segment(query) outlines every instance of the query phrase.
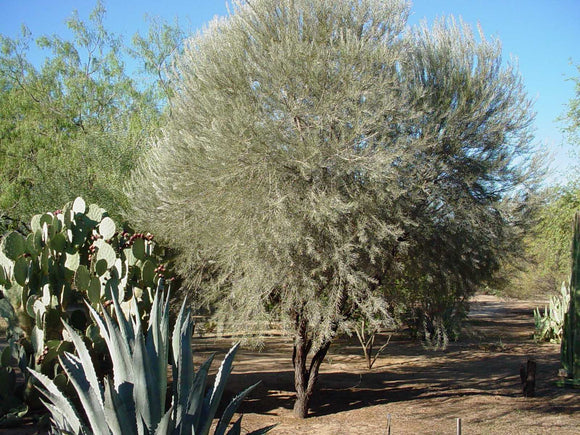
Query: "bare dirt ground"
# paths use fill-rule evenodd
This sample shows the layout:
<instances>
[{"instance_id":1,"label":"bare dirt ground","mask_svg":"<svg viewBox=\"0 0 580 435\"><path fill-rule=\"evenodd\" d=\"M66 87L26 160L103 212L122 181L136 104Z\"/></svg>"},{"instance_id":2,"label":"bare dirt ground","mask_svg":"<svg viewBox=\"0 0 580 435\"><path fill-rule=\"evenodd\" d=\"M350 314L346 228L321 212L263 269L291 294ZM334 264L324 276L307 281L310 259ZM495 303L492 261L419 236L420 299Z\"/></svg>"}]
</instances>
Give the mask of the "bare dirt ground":
<instances>
[{"instance_id":1,"label":"bare dirt ground","mask_svg":"<svg viewBox=\"0 0 580 435\"><path fill-rule=\"evenodd\" d=\"M229 381L227 394L232 395L259 380L263 381L241 407L243 433L274 424L273 434L387 434L387 415L391 414L391 434L456 434L456 418L462 418L462 434L580 434L580 390L561 389L555 386L559 367L559 344L538 344L533 341L533 308L539 303L501 300L491 296L478 296L473 302L464 338L450 345L446 352L431 352L402 335L394 337L371 371L366 369L361 351L355 340L342 339L333 345L322 367L317 391L311 402L311 416L304 420L295 419L291 413L294 399L291 342L287 337L275 336L267 338L262 352L241 349L236 357L235 368ZM210 336L194 339L194 353L197 365L213 352L217 352L216 360L220 360L231 345L231 340L218 340ZM530 357L538 364L536 398L522 398L518 369ZM28 425L0 432L13 434L36 433L34 426Z\"/></svg>"},{"instance_id":2,"label":"bare dirt ground","mask_svg":"<svg viewBox=\"0 0 580 435\"><path fill-rule=\"evenodd\" d=\"M461 417L463 434L580 434L580 390L563 389L556 387L560 347L556 344L538 344L531 340L534 326L532 310L538 303L502 300L491 296L478 296L473 302L465 336L461 341L450 344L445 352L431 352L402 336L393 338L371 371L367 370L362 357L362 352L354 340L342 340L333 345L321 370L318 389L311 402L311 416L303 421L293 417L293 375L291 361L291 343L286 337L269 337L261 353L241 349L236 358L236 365L228 386L232 394L259 380L263 381L241 407L243 432L275 424L272 434L386 434L387 414L391 414L391 434L456 434L456 419ZM519 368L530 357L537 362L536 398L523 398L520 387ZM225 352L232 342L209 338L195 339L194 348L199 362L212 351Z\"/></svg>"}]
</instances>

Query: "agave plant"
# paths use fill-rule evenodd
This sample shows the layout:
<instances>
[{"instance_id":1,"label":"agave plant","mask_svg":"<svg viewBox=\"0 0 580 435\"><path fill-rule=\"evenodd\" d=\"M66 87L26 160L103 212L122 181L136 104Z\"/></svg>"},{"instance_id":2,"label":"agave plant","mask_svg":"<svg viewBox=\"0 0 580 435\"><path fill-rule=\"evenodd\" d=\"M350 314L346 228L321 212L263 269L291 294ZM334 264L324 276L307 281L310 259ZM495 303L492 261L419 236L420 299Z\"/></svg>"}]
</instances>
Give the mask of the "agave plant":
<instances>
[{"instance_id":1,"label":"agave plant","mask_svg":"<svg viewBox=\"0 0 580 435\"><path fill-rule=\"evenodd\" d=\"M545 306L543 314L541 313L539 308L535 308L534 312L535 330L534 338L538 341L560 342L562 338L565 317L570 305L570 287L562 283L560 295L550 297L549 305Z\"/></svg>"},{"instance_id":2,"label":"agave plant","mask_svg":"<svg viewBox=\"0 0 580 435\"><path fill-rule=\"evenodd\" d=\"M88 350L79 334L64 321L64 327L76 350L76 354L66 352L58 358L77 394L82 410L77 409L74 403L59 390L53 381L43 374L30 370L38 382L37 387L45 398L45 404L52 415L53 429L56 433L99 434L209 434L238 346L234 345L225 357L217 374L212 388L205 395L205 386L213 355L194 372L191 345L193 322L184 304L180 311L170 341L168 297L158 292L155 296L150 313L147 331L142 331L140 317L134 308L126 317L117 297L112 297L115 318L103 307L101 317L89 303L88 308L106 343L113 365L113 378L106 377L102 383L98 378ZM225 434L236 410L243 399L257 384L255 384L240 393L230 402L217 423L214 434ZM168 386L167 371L171 346L173 383L171 403L166 404ZM241 416L227 433L232 434L240 433ZM269 427L255 433L265 433Z\"/></svg>"}]
</instances>

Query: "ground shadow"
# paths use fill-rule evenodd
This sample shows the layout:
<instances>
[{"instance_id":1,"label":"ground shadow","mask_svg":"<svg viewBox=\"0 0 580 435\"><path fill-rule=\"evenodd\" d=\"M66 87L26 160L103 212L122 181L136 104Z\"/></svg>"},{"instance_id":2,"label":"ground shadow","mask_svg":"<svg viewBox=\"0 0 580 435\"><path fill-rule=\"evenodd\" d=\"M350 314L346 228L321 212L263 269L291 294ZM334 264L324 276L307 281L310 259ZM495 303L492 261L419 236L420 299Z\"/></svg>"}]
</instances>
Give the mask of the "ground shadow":
<instances>
[{"instance_id":1,"label":"ground shadow","mask_svg":"<svg viewBox=\"0 0 580 435\"><path fill-rule=\"evenodd\" d=\"M521 335L534 322L527 309L515 308L511 310L500 303L478 304L472 312L471 328L486 328L484 339L472 337L450 345L446 352L428 352L419 344L401 336L395 338L371 371L365 370L360 349L354 339L341 339L331 350L319 378L318 387L311 401L311 416L323 416L378 405L422 399L443 400L473 396L503 397L516 399L522 397L519 374L520 365L530 358L535 359L538 365L536 396L546 399L533 404L532 410L539 412L556 412L577 413L580 406L573 395L567 399L569 392L555 386L559 364L558 348L552 345L541 346L528 339L522 342ZM230 395L255 382L262 382L241 407L241 412L275 416L278 409L292 410L294 400L293 373L290 361L291 349L289 340L279 337L277 343L262 353L243 351L236 371L232 374L228 388ZM504 342L495 342L499 338L506 337ZM492 336L493 343L486 342ZM560 399L557 404L553 403L556 398Z\"/></svg>"}]
</instances>

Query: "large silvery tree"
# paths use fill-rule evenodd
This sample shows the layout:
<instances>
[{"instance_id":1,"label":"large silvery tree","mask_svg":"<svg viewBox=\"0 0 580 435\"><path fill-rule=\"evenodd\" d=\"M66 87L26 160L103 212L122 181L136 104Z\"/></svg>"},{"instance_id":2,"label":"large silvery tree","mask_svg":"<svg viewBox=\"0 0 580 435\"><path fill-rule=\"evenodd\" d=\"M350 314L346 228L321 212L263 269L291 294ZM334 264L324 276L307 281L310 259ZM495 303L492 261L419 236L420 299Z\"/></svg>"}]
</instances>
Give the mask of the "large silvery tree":
<instances>
[{"instance_id":1,"label":"large silvery tree","mask_svg":"<svg viewBox=\"0 0 580 435\"><path fill-rule=\"evenodd\" d=\"M384 290L405 276L430 275L434 285L454 283L470 288L494 271L496 255L514 243L520 210L507 201L505 193L526 181L525 166L528 149L529 105L515 71L502 68L498 43L479 41L466 27L450 21L412 31L406 28L408 5L402 1L258 0L235 3L231 16L213 22L193 40L178 61L171 121L133 176L130 191L137 223L148 227L182 252L182 271L193 283L203 270L202 299L241 328L272 315L281 317L294 337L295 415L305 418L321 364L331 344L355 312L371 318L388 315L390 302Z\"/></svg>"}]
</instances>

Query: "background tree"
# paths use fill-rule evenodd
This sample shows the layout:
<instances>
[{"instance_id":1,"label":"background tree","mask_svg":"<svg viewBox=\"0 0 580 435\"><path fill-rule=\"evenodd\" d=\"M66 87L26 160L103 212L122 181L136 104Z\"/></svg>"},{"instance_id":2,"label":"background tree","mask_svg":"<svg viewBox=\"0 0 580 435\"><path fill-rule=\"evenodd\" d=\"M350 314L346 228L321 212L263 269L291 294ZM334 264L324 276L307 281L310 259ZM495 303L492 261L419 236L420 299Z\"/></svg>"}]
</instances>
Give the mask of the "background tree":
<instances>
[{"instance_id":1,"label":"background tree","mask_svg":"<svg viewBox=\"0 0 580 435\"><path fill-rule=\"evenodd\" d=\"M539 207L533 228L526 234L524 255L514 264L507 265L502 273L506 279L499 287L503 292L517 297L536 296L545 297L551 293L558 293L563 282L568 282L570 277L571 260L570 253L573 230L574 215L580 208L580 178L577 174L578 150L573 150L570 156L576 163L575 168L568 174L567 181L562 185L544 187L536 197ZM575 92L568 104L567 110L558 119L562 124L562 130L569 144L574 146L580 144L580 76L569 79L575 83Z\"/></svg>"},{"instance_id":2,"label":"background tree","mask_svg":"<svg viewBox=\"0 0 580 435\"><path fill-rule=\"evenodd\" d=\"M19 222L26 222L38 210L49 210L80 196L101 204L117 216L127 202L122 187L139 155L145 150L148 137L155 134L162 123L166 97L161 64L180 44L184 34L179 28L159 23L153 25L147 37L135 36L135 45L131 51L137 65L144 64L145 86L130 76L126 65L127 49L120 37L107 31L103 24L106 9L98 2L87 23L81 21L76 13L66 22L74 37L68 41L56 35L37 38L35 43L49 52L42 66L37 67L28 60L27 53L32 40L31 32L23 26L21 39L14 40L0 35L0 149L0 212L5 226L17 226Z\"/></svg>"},{"instance_id":3,"label":"background tree","mask_svg":"<svg viewBox=\"0 0 580 435\"><path fill-rule=\"evenodd\" d=\"M569 144L580 145L580 65L576 66L578 72L578 76L568 79L574 82L575 86L574 90L575 94L570 100L566 112L558 119L564 123L563 131L567 136Z\"/></svg>"},{"instance_id":4,"label":"background tree","mask_svg":"<svg viewBox=\"0 0 580 435\"><path fill-rule=\"evenodd\" d=\"M321 364L335 336L346 327L351 314L387 317L400 287L412 292L419 277L433 293L445 291L469 294L497 268L500 257L516 247L525 214L521 199L531 181L528 163L531 115L529 104L514 68L502 68L499 43L476 39L468 27L450 20L406 32L407 3L399 1L258 0L236 3L232 16L212 22L205 32L191 40L176 66L176 90L169 124L135 172L130 193L135 220L181 250L181 270L191 283L203 283L198 302L210 304L241 329L256 329L255 321L278 315L294 337L295 415L305 418Z\"/></svg>"}]
</instances>

